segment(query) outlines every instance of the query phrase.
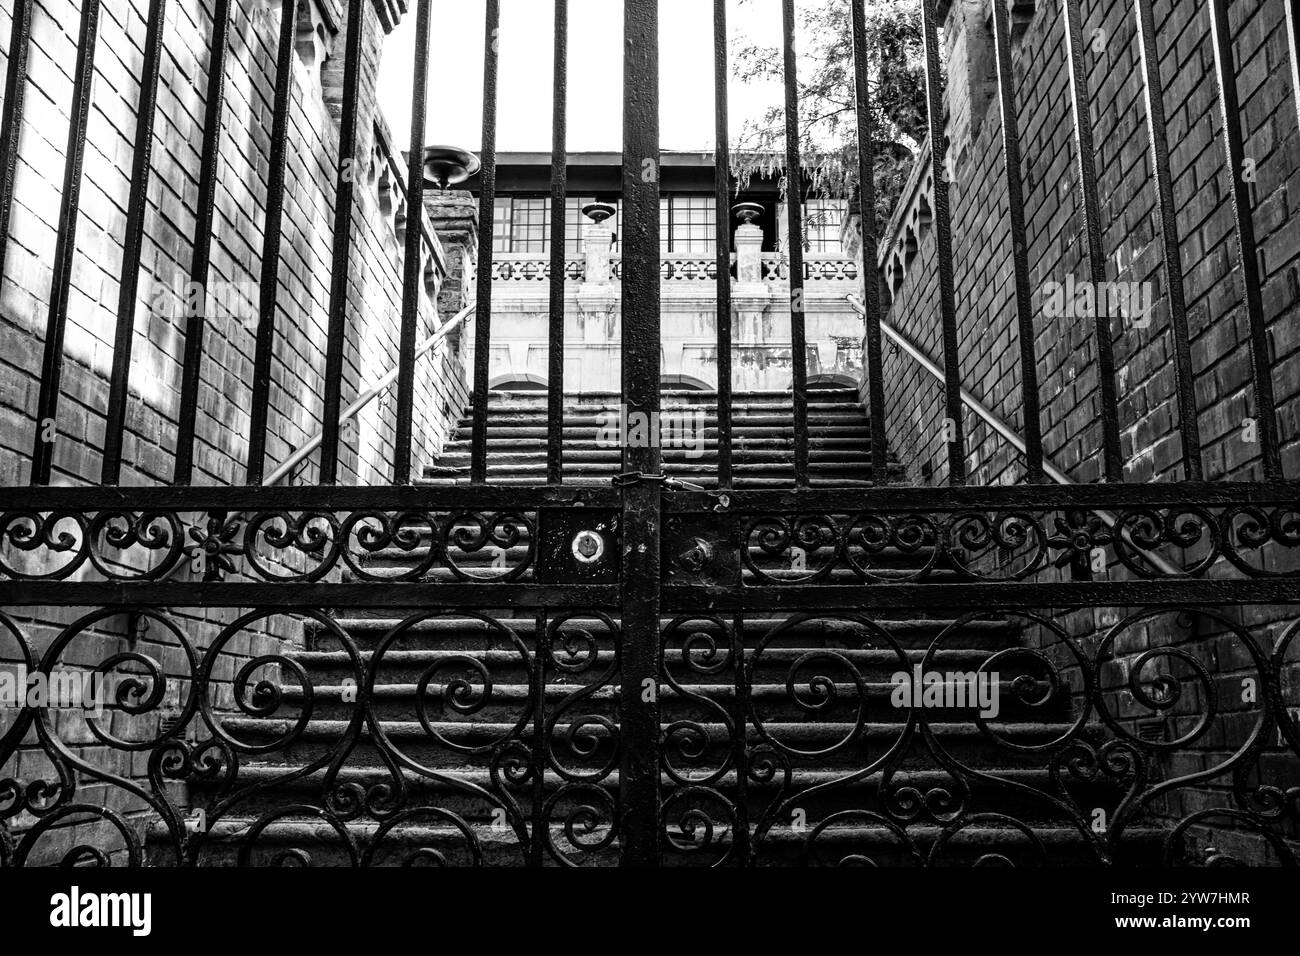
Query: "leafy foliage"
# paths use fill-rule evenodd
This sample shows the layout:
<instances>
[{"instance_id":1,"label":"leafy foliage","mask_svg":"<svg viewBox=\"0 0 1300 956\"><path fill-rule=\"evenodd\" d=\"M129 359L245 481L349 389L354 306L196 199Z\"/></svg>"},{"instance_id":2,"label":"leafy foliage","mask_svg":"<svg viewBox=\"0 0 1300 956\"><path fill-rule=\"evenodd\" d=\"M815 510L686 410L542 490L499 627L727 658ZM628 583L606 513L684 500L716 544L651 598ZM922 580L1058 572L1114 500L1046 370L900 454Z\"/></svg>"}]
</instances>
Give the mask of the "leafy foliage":
<instances>
[{"instance_id":1,"label":"leafy foliage","mask_svg":"<svg viewBox=\"0 0 1300 956\"><path fill-rule=\"evenodd\" d=\"M800 146L809 195L838 198L855 197L858 184L858 154L851 10L849 4L857 0L817 0L800 8L798 105L800 117ZM915 0L865 0L868 65L868 95L872 113L877 226L882 231L902 190L926 134L926 97L920 9ZM754 175L785 176L785 117L783 104L769 108L759 121L746 121L733 151L733 170L743 189ZM742 40L735 57L734 73L743 83L783 82L783 53L780 49Z\"/></svg>"}]
</instances>

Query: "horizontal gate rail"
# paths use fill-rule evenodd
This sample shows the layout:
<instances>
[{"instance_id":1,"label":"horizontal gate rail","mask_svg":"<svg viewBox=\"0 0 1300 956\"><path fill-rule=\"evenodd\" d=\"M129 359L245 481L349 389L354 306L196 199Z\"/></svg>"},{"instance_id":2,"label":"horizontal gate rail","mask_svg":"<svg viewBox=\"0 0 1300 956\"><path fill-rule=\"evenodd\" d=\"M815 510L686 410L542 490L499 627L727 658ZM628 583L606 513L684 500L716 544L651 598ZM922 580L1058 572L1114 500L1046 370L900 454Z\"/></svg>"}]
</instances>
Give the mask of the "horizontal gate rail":
<instances>
[{"instance_id":1,"label":"horizontal gate rail","mask_svg":"<svg viewBox=\"0 0 1300 956\"><path fill-rule=\"evenodd\" d=\"M199 486L144 488L134 487L80 487L16 488L6 491L4 518L9 519L30 511L103 511L122 509L144 512L228 510L253 512L271 510L309 511L381 508L392 510L421 509L441 510L466 509L486 510L512 508L523 510L544 506L588 506L594 508L616 507L621 499L616 488L588 486L530 486L473 488L465 486L265 486Z\"/></svg>"},{"instance_id":2,"label":"horizontal gate rail","mask_svg":"<svg viewBox=\"0 0 1300 956\"><path fill-rule=\"evenodd\" d=\"M616 609L621 605L621 589L616 585L585 585L402 583L308 583L170 582L160 583L0 581L0 608L44 606L86 606L126 608L198 606L216 608L241 608L260 607L293 610L342 607L411 609L472 610L486 607L563 609L585 607Z\"/></svg>"},{"instance_id":3,"label":"horizontal gate rail","mask_svg":"<svg viewBox=\"0 0 1300 956\"><path fill-rule=\"evenodd\" d=\"M1236 483L1218 482L1128 485L1088 484L1025 486L971 486L960 488L893 486L887 489L864 489L742 490L728 491L725 510L743 513L769 511L898 513L904 511L986 509L995 510L1073 508L1099 509L1194 506L1236 507L1269 506L1300 508L1300 480L1272 482ZM665 508L671 511L718 511L718 493L671 490L665 491Z\"/></svg>"},{"instance_id":4,"label":"horizontal gate rail","mask_svg":"<svg viewBox=\"0 0 1300 956\"><path fill-rule=\"evenodd\" d=\"M1209 604L1231 606L1299 604L1296 578L1277 580L1190 580L1018 583L1011 589L1003 582L976 584L907 584L805 585L745 589L666 584L661 589L663 612L673 614L747 610L751 612L838 609L885 611L931 607L997 609L1028 607L1063 610L1096 607L1177 607ZM0 608L39 607L111 607L121 609L153 607L272 608L287 610L334 608L473 610L486 607L618 610L623 605L620 585L461 584L408 582L394 584L362 583L118 582L0 581Z\"/></svg>"}]
</instances>

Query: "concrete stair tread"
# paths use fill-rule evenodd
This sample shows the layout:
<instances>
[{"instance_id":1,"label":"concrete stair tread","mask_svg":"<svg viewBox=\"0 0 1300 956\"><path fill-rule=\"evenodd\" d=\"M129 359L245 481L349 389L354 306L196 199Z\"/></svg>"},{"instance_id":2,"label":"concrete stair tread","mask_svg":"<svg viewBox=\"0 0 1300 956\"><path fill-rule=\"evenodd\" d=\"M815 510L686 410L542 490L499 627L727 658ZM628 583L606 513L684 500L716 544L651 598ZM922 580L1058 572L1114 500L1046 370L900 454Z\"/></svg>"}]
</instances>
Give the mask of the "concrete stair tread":
<instances>
[{"instance_id":1,"label":"concrete stair tread","mask_svg":"<svg viewBox=\"0 0 1300 956\"><path fill-rule=\"evenodd\" d=\"M855 723L839 721L812 722L806 721L764 721L764 727L769 733L789 739L814 739L833 734L842 738L855 727ZM997 733L1004 738L1055 739L1071 726L1067 720L1054 722L996 721ZM283 736L298 725L298 721L284 718L224 717L220 721L226 729ZM503 738L513 730L515 723L497 721L430 721L429 725L438 732L475 730ZM928 727L937 735L947 738L972 737L985 738L977 723L965 721L929 722ZM388 737L428 738L428 733L419 720L380 720L380 727ZM303 735L340 739L350 725L351 720L311 719L303 730ZM862 724L862 736L899 736L908 726L904 721L869 721ZM710 733L725 731L724 724L700 721L698 725ZM370 729L364 724L361 728L361 740L370 738ZM571 716L575 720L585 716L579 707ZM752 727L746 727L748 736L756 737Z\"/></svg>"}]
</instances>

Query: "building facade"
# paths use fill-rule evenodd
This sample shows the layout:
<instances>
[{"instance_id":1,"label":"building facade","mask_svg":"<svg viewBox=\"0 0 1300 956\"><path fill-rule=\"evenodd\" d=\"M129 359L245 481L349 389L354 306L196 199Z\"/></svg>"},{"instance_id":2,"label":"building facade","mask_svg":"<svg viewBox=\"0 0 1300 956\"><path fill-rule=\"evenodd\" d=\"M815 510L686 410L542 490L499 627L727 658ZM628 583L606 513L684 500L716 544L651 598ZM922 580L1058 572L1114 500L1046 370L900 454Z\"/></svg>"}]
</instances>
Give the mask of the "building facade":
<instances>
[{"instance_id":1,"label":"building facade","mask_svg":"<svg viewBox=\"0 0 1300 956\"><path fill-rule=\"evenodd\" d=\"M566 212L565 389L580 393L617 392L620 384L621 324L621 160L617 154L588 153L570 155ZM494 329L490 379L494 390L546 388L549 327L550 157L537 154L504 154L499 157L492 264ZM662 373L665 386L711 392L717 388L715 175L712 154L665 152L662 157L660 216L662 296ZM757 178L733 202L757 204L751 224L730 215L734 253L733 387L744 390L788 390L792 384L786 208L775 180ZM861 378L862 321L845 297L859 289L861 262L842 251L846 201L811 197L804 202L807 352L811 381L855 385ZM616 212L602 223L592 222L581 210L596 202L611 204Z\"/></svg>"}]
</instances>

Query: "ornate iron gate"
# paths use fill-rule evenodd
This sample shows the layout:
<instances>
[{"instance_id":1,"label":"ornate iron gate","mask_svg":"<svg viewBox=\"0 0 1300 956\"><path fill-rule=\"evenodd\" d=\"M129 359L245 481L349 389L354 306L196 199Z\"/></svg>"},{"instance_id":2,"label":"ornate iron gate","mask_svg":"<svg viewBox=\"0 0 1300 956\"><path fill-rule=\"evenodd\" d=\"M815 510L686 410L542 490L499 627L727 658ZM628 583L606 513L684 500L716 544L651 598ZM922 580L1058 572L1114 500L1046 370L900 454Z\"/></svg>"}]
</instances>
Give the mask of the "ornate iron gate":
<instances>
[{"instance_id":1,"label":"ornate iron gate","mask_svg":"<svg viewBox=\"0 0 1300 956\"><path fill-rule=\"evenodd\" d=\"M1136 0L1170 289L1186 483L1124 486L1108 325L1097 324L1106 484L1045 485L1007 9L993 4L1024 390L1027 485L968 488L934 1L923 0L950 486L925 489L888 484L880 304L875 282L864 283L873 488L819 487L810 482L807 368L793 363L793 485L785 490L738 490L733 479L726 0L716 0L718 487L696 490L666 478L655 442L624 447L622 473L612 489L566 484L562 468L567 0L556 0L548 485L518 489L487 481L499 0L488 1L470 486L438 489L410 484L420 236L408 231L393 485L337 486L354 181L339 162L319 487L262 484L275 322L289 82L298 0L283 0L246 487L190 486L204 317L189 323L174 485L147 489L118 486L165 0L151 0L113 368L101 487L50 487L52 446L36 429L31 487L4 489L0 625L26 670L50 677L71 663L117 679L108 716L91 717L70 741L50 707L21 707L0 738L0 764L23 757L0 783L3 864L36 862L65 827L86 827L58 857L73 862L334 862L683 863L742 865L820 859L942 863L951 858L1051 860L1058 851L1092 862L1179 861L1188 832L1215 821L1259 836L1283 863L1292 863L1297 794L1267 769L1300 753L1300 728L1286 709L1282 679L1295 630L1300 485L1282 477L1248 194L1233 193L1250 328L1265 482L1203 483L1150 0ZM646 415L659 411L659 25L657 0L624 0L623 402ZM84 0L38 419L55 421L99 0ZM877 701L891 671L928 673L955 656L976 674L1014 673L1003 692L1014 727L982 713L961 727L912 700L887 720ZM216 2L192 280L207 283L230 3ZM1104 278L1077 0L1062 0L1091 276ZM1226 153L1236 169L1242 150L1225 0L1210 3ZM364 0L349 0L340 157L356 152ZM8 95L0 125L0 265L5 248L23 100ZM794 0L783 0L788 169L800 170ZM793 354L805 355L801 204L788 203ZM418 0L412 156L422 156L432 0ZM874 262L871 116L864 94L857 98L865 261ZM1247 728L1226 755L1170 770L1228 710ZM15 0L7 90L22 91L32 3ZM866 91L868 57L863 3L852 2L857 90ZM383 678L393 669L417 686L413 712L390 709ZM1250 628L1252 608L1287 609L1271 648ZM1113 608L1104 630L1071 632L1070 610ZM1217 781L1231 786L1222 807L1171 799ZM401 622L364 641L365 612L398 612ZM969 634L1004 637L972 665ZM407 201L421 208L424 174L413 161ZM939 632L915 641L935 608L950 612ZM109 625L125 614L126 641L110 655ZM1198 634L1216 642L1213 664L1193 652ZM306 656L274 643L289 635L305 640ZM286 635L275 618L294 619L303 633ZM331 674L320 684L302 660Z\"/></svg>"}]
</instances>

